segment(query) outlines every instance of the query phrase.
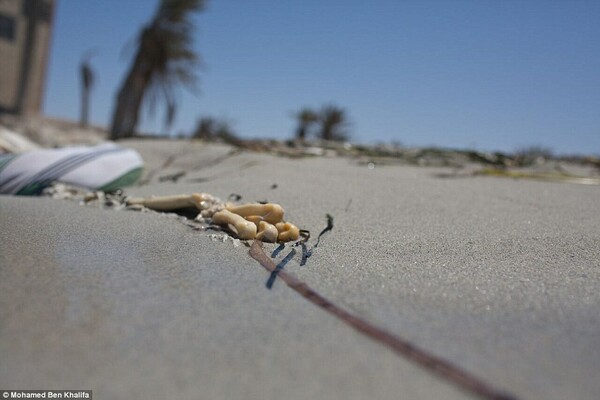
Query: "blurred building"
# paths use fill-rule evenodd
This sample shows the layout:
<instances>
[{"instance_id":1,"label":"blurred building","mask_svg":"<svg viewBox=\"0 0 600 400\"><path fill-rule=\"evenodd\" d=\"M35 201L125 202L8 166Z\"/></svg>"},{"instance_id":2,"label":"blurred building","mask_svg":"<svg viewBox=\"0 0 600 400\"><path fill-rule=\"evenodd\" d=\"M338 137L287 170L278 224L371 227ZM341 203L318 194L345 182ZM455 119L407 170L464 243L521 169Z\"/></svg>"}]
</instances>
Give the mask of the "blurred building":
<instances>
[{"instance_id":1,"label":"blurred building","mask_svg":"<svg viewBox=\"0 0 600 400\"><path fill-rule=\"evenodd\" d=\"M41 112L45 86L45 81L49 50L55 0L0 0L0 113L8 113L20 115L36 114Z\"/></svg>"}]
</instances>

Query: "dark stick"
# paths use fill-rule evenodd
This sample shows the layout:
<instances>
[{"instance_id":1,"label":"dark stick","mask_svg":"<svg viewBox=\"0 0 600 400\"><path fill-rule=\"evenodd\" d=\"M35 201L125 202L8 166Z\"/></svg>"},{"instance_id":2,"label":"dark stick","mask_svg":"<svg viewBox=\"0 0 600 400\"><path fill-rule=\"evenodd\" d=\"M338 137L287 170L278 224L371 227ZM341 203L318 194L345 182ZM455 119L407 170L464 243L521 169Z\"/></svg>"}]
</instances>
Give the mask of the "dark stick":
<instances>
[{"instance_id":1,"label":"dark stick","mask_svg":"<svg viewBox=\"0 0 600 400\"><path fill-rule=\"evenodd\" d=\"M356 330L387 347L411 361L435 373L465 390L489 400L516 400L514 396L500 391L478 378L447 361L435 356L403 339L392 334L344 310L325 298L294 276L280 269L278 275L289 287L323 310L335 316ZM261 241L255 239L249 251L250 256L257 261L269 272L274 272L277 267L273 262L264 252Z\"/></svg>"}]
</instances>

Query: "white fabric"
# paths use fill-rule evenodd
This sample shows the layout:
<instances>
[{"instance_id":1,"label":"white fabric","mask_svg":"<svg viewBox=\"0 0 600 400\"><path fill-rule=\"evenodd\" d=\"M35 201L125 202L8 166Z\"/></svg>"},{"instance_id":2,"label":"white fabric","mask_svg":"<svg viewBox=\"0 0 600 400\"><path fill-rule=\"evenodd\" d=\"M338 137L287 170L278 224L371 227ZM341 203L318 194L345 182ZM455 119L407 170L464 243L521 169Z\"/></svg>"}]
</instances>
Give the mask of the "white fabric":
<instances>
[{"instance_id":1,"label":"white fabric","mask_svg":"<svg viewBox=\"0 0 600 400\"><path fill-rule=\"evenodd\" d=\"M11 160L2 166L2 158L0 158L0 193L9 194L16 194L28 185L37 184L47 185L53 181L59 181L92 189L99 188L113 181L135 169L143 167L143 162L140 156L136 151L118 146L111 143L90 147L69 147L57 149L48 149L36 150L17 155Z\"/></svg>"}]
</instances>

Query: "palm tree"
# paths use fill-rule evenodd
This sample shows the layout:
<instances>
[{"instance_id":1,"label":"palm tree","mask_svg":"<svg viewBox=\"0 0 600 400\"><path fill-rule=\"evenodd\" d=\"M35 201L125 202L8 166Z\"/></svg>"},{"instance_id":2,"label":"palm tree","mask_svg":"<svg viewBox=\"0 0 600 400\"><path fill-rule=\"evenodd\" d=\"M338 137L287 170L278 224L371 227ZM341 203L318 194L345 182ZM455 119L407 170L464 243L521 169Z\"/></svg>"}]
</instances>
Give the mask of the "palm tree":
<instances>
[{"instance_id":1,"label":"palm tree","mask_svg":"<svg viewBox=\"0 0 600 400\"><path fill-rule=\"evenodd\" d=\"M192 135L193 138L209 140L216 140L228 143L232 143L234 144L240 142L230 123L225 119L206 116L199 119Z\"/></svg>"},{"instance_id":2,"label":"palm tree","mask_svg":"<svg viewBox=\"0 0 600 400\"><path fill-rule=\"evenodd\" d=\"M82 98L80 121L80 126L87 127L89 119L89 103L91 91L95 81L95 75L90 63L90 58L94 55L92 51L88 51L83 57L80 63L81 92Z\"/></svg>"},{"instance_id":3,"label":"palm tree","mask_svg":"<svg viewBox=\"0 0 600 400\"><path fill-rule=\"evenodd\" d=\"M324 140L339 141L343 141L347 140L349 135L348 130L349 123L346 112L344 109L332 104L330 104L322 107L319 114L321 126L320 138Z\"/></svg>"},{"instance_id":4,"label":"palm tree","mask_svg":"<svg viewBox=\"0 0 600 400\"><path fill-rule=\"evenodd\" d=\"M218 122L215 118L211 117L203 117L198 120L196 128L192 136L199 139L213 139L216 134Z\"/></svg>"},{"instance_id":5,"label":"palm tree","mask_svg":"<svg viewBox=\"0 0 600 400\"><path fill-rule=\"evenodd\" d=\"M305 140L308 132L312 125L318 122L319 118L318 114L312 110L308 108L303 108L298 112L293 114L298 123L296 131L296 138L301 141Z\"/></svg>"},{"instance_id":6,"label":"palm tree","mask_svg":"<svg viewBox=\"0 0 600 400\"><path fill-rule=\"evenodd\" d=\"M167 107L166 124L170 126L175 118L176 108L175 88L181 84L192 91L196 89L197 77L194 70L198 62L198 57L192 48L194 26L190 20L191 13L201 11L205 5L205 0L160 0L157 11L150 23L143 28L138 38L136 55L118 94L111 127L111 140L133 136L138 123L141 106L145 99L153 109L158 101L164 101Z\"/></svg>"}]
</instances>

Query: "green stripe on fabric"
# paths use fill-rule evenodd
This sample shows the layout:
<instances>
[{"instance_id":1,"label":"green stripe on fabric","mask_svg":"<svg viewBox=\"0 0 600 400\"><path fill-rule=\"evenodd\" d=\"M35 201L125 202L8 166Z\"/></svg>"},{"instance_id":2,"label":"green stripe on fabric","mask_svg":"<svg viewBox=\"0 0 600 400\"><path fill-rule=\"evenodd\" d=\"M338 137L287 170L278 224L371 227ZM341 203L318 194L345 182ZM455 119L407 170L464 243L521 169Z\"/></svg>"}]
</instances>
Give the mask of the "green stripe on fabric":
<instances>
[{"instance_id":1,"label":"green stripe on fabric","mask_svg":"<svg viewBox=\"0 0 600 400\"><path fill-rule=\"evenodd\" d=\"M143 171L143 167L139 167L130 171L109 183L105 185L98 189L105 192L110 192L123 187L133 185L141 176Z\"/></svg>"},{"instance_id":2,"label":"green stripe on fabric","mask_svg":"<svg viewBox=\"0 0 600 400\"><path fill-rule=\"evenodd\" d=\"M34 182L34 183L27 185L21 189L16 193L16 195L20 195L29 196L38 195L42 193L43 189L45 189L48 185L48 183L46 183Z\"/></svg>"},{"instance_id":3,"label":"green stripe on fabric","mask_svg":"<svg viewBox=\"0 0 600 400\"><path fill-rule=\"evenodd\" d=\"M1 156L0 157L0 170L1 170L11 161L16 158L16 155L9 155L3 156L5 155Z\"/></svg>"}]
</instances>

